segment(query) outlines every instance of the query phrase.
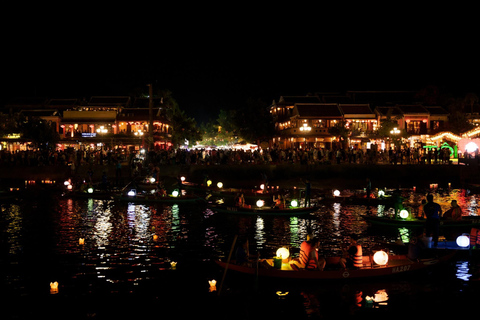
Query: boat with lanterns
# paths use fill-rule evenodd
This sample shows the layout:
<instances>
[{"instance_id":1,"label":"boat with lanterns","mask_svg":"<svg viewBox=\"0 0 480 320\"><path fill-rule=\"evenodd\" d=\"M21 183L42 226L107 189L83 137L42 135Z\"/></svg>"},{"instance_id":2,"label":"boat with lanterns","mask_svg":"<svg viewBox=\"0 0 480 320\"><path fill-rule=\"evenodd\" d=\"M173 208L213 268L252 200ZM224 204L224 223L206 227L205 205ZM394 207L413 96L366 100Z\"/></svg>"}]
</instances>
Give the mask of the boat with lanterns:
<instances>
[{"instance_id":1,"label":"boat with lanterns","mask_svg":"<svg viewBox=\"0 0 480 320\"><path fill-rule=\"evenodd\" d=\"M324 271L292 268L288 255L277 252L277 257L270 259L265 259L262 264L251 266L237 265L234 260L229 263L221 261L215 261L222 268L245 274L256 275L264 277L290 279L321 280L336 280L355 279L385 277L398 275L426 269L438 265L451 259L457 253L453 250L449 251L436 251L432 258L424 259L415 261L410 259L405 255L388 255L385 251L381 250L376 252L373 256L363 256L363 267L354 269L345 269L339 268L340 257L328 257L326 260L326 267Z\"/></svg>"},{"instance_id":2,"label":"boat with lanterns","mask_svg":"<svg viewBox=\"0 0 480 320\"><path fill-rule=\"evenodd\" d=\"M425 219L411 218L408 213L403 213L403 217L401 212L398 218L385 216L382 217L373 215L363 215L362 217L368 222L373 225L396 227L416 228L425 226ZM472 227L476 227L480 226L480 216L465 216L460 220L440 220L440 228L453 228Z\"/></svg>"},{"instance_id":3,"label":"boat with lanterns","mask_svg":"<svg viewBox=\"0 0 480 320\"><path fill-rule=\"evenodd\" d=\"M307 215L319 209L316 205L308 206L301 206L298 200L285 201L285 204L278 206L268 203L262 199L258 199L254 205L245 204L240 206L236 204L226 204L222 202L218 203L208 203L208 207L214 211L221 213L250 215L260 215L283 216L290 216Z\"/></svg>"},{"instance_id":4,"label":"boat with lanterns","mask_svg":"<svg viewBox=\"0 0 480 320\"><path fill-rule=\"evenodd\" d=\"M123 188L121 192L117 195L117 199L124 201L135 202L147 202L170 203L183 203L196 202L200 201L204 203L205 199L193 193L188 193L180 187L181 188L170 188L171 190L159 185L157 185L153 182L145 187L145 183L140 184L133 181Z\"/></svg>"},{"instance_id":5,"label":"boat with lanterns","mask_svg":"<svg viewBox=\"0 0 480 320\"><path fill-rule=\"evenodd\" d=\"M253 215L291 216L306 215L318 210L319 207L314 206L306 207L291 207L282 209L269 207L252 207L254 206L243 207L231 205L217 204L209 204L208 206L213 210L220 213L238 214Z\"/></svg>"}]
</instances>

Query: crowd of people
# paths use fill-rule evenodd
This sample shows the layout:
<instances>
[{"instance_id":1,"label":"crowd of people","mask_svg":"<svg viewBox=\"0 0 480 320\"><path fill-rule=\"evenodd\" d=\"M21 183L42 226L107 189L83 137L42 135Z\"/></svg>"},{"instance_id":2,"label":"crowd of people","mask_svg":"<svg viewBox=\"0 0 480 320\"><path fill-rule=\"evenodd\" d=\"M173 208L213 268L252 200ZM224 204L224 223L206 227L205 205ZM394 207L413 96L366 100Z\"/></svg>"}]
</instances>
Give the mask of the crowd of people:
<instances>
[{"instance_id":1,"label":"crowd of people","mask_svg":"<svg viewBox=\"0 0 480 320\"><path fill-rule=\"evenodd\" d=\"M445 148L441 149L407 148L382 150L373 147L369 149L355 148L339 148L330 150L325 148L294 148L284 149L276 148L243 150L239 149L175 149L151 151L147 153L149 161L159 165L174 165L263 164L340 164L348 163L357 164L448 164L450 160L450 152ZM44 151L35 150L17 151L12 152L4 149L0 151L0 166L32 166L55 165L72 165L79 166L85 164L113 164L117 161L131 161L139 151L130 152L126 149L121 153L111 150L100 149L94 150L76 150L71 148L66 150Z\"/></svg>"}]
</instances>

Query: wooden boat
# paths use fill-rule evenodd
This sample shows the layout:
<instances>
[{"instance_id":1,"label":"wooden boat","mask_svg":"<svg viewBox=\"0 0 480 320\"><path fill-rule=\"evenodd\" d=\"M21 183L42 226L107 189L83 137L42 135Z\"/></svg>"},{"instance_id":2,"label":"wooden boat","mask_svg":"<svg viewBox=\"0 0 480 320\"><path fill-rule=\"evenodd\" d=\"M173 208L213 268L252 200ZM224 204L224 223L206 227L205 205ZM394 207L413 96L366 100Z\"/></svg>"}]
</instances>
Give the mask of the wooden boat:
<instances>
[{"instance_id":1,"label":"wooden boat","mask_svg":"<svg viewBox=\"0 0 480 320\"><path fill-rule=\"evenodd\" d=\"M381 217L369 215L364 215L363 218L368 222L374 225L378 225L396 227L410 227L414 228L419 227L424 227L426 219L397 219L385 217ZM440 227L446 228L465 227L473 227L480 226L480 216L470 216L466 217L462 217L462 220L458 221L448 220L440 220Z\"/></svg>"},{"instance_id":2,"label":"wooden boat","mask_svg":"<svg viewBox=\"0 0 480 320\"><path fill-rule=\"evenodd\" d=\"M284 216L293 216L310 214L310 213L315 211L319 208L315 206L307 207L300 207L280 209L276 208L266 207L242 207L231 205L208 204L208 206L213 210L220 213L240 214L251 215L261 215Z\"/></svg>"},{"instance_id":3,"label":"wooden boat","mask_svg":"<svg viewBox=\"0 0 480 320\"><path fill-rule=\"evenodd\" d=\"M228 263L228 270L230 270L245 274L256 275L264 277L291 279L320 280L330 280L353 279L371 278L391 276L417 271L428 268L441 263L447 261L455 255L455 251L443 251L447 253L438 258L427 259L419 261L413 261L407 258L405 255L391 256L386 266L372 266L371 263L364 264L364 268L348 270L340 269L328 270L328 266L332 264L338 264L340 257L327 259L327 270L321 271L293 270L289 264L282 263L281 269L275 268L249 267L237 265L234 263ZM220 261L215 261L218 265L225 269L227 263ZM368 257L364 257L364 262L371 259ZM273 259L266 259L272 265Z\"/></svg>"},{"instance_id":4,"label":"wooden boat","mask_svg":"<svg viewBox=\"0 0 480 320\"><path fill-rule=\"evenodd\" d=\"M130 195L124 193L117 197L120 201L139 202L145 202L168 203L191 203L201 201L205 201L204 199L197 196L193 194L181 195L175 197L171 195L160 196L156 195L146 194L137 194L133 196L128 196Z\"/></svg>"}]
</instances>

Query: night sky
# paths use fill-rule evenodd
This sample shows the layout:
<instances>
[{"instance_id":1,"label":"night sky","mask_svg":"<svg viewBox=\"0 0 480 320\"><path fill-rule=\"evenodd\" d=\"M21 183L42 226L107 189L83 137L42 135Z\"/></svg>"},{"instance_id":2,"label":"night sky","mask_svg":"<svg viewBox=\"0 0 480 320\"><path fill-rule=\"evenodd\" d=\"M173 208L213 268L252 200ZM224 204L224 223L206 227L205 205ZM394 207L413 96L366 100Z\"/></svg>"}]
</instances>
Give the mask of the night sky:
<instances>
[{"instance_id":1,"label":"night sky","mask_svg":"<svg viewBox=\"0 0 480 320\"><path fill-rule=\"evenodd\" d=\"M21 36L10 36L5 39L7 56L3 59L1 99L2 104L14 97L38 96L51 98L88 97L95 95L129 95L135 87L146 87L146 83L153 83L156 87L171 90L180 107L200 121L206 120L206 114L215 117L219 110L241 107L248 98L259 98L269 103L281 95L303 95L317 92L355 90L417 90L431 84L456 93L480 92L480 82L478 58L468 41L469 36L438 23L419 29L417 25L393 23L394 27L390 29L377 21L365 26L365 16L353 21L352 26L341 30L332 27L340 22L333 19L320 26L314 21L309 25L291 23L284 27L269 24L263 29L240 27L239 20L229 21L228 17L221 21L197 20L202 23L209 21L208 25L198 24L183 31L154 29L107 28L91 30L75 29L63 37L59 32L57 23L27 31Z\"/></svg>"}]
</instances>

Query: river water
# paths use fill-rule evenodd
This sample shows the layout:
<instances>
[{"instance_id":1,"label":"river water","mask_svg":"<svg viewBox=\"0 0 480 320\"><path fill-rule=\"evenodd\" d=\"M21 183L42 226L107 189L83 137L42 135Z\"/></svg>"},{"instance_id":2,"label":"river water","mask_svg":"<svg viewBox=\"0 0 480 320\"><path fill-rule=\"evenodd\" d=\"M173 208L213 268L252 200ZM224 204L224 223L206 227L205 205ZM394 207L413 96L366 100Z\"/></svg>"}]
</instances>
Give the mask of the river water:
<instances>
[{"instance_id":1,"label":"river water","mask_svg":"<svg viewBox=\"0 0 480 320\"><path fill-rule=\"evenodd\" d=\"M357 234L365 250L381 247L394 253L385 243L398 240L401 232L408 234L409 230L370 228L362 217L367 210L384 213L389 208L352 205L335 202L323 203L315 213L307 217L230 216L213 212L203 204L139 204L109 200L71 198L50 190L37 190L26 193L19 199L2 203L0 221L1 241L0 252L2 317L18 319L45 316L52 318L85 319L127 318L133 316L208 316L221 319L241 319L274 318L324 319L363 315L379 316L383 314L430 315L458 310L462 312L473 310L472 301L478 301L479 281L473 281L478 271L478 258L465 251L459 253L453 261L427 272L390 279L318 283L310 282L275 281L237 275L230 271L225 276L213 261L227 258L236 235L249 240L251 253L258 253L262 257L273 257L277 248L287 245L294 256L308 232L320 237L323 255L338 255L347 236ZM433 192L445 211L452 199L456 199L466 215L477 215L478 196L465 190L447 189ZM426 193L403 190L405 203L417 205ZM385 292L389 299L371 308L365 306L366 297ZM210 292L208 280L217 280L217 291L222 283L222 294ZM50 282L58 282L58 293L52 295Z\"/></svg>"}]
</instances>

